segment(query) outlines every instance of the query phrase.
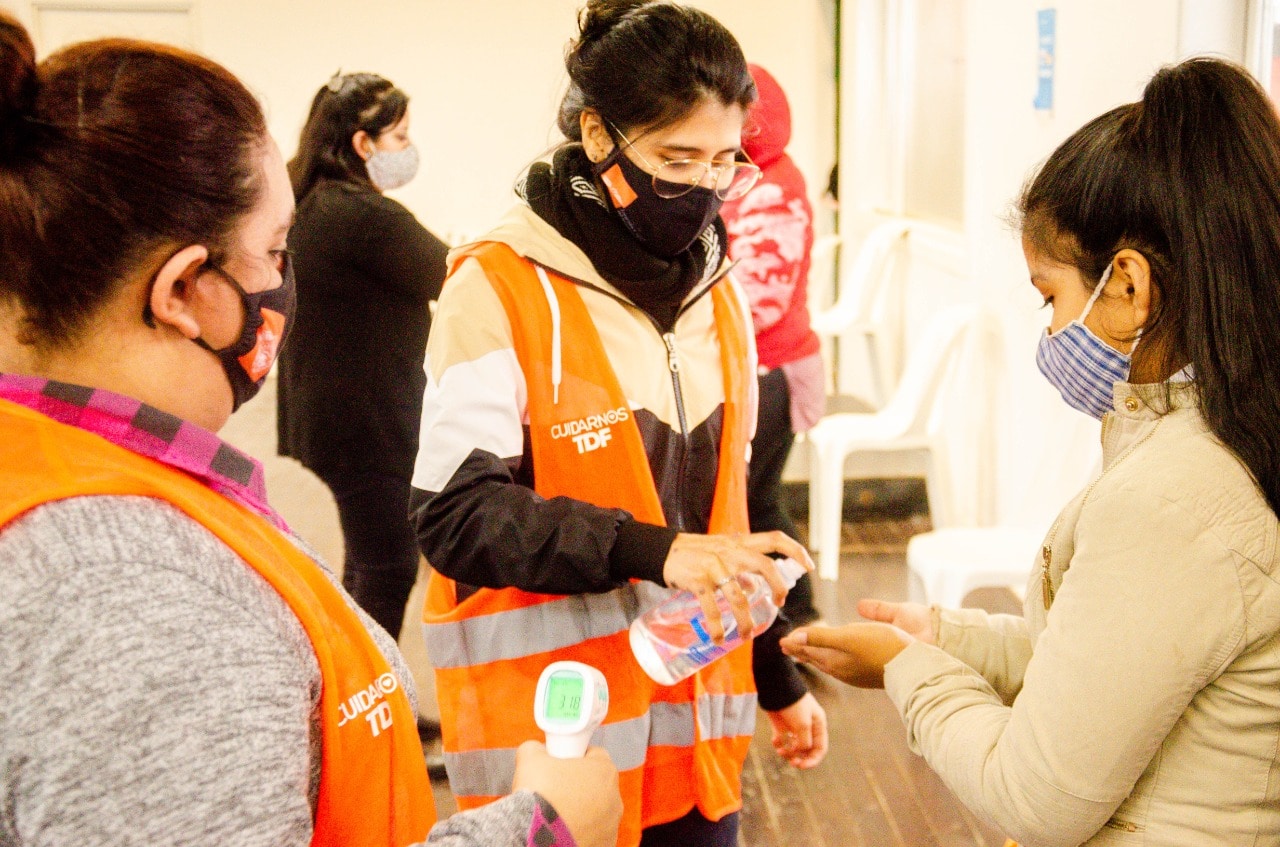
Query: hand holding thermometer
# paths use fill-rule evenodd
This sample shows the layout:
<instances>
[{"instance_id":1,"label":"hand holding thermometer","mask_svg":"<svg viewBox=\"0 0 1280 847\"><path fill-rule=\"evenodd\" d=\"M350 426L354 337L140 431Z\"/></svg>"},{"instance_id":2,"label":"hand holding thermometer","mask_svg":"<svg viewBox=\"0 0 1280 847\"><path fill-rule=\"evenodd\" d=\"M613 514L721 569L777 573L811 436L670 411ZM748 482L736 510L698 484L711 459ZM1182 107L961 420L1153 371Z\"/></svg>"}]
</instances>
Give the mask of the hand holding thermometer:
<instances>
[{"instance_id":1,"label":"hand holding thermometer","mask_svg":"<svg viewBox=\"0 0 1280 847\"><path fill-rule=\"evenodd\" d=\"M556 661L547 666L542 673L537 684L535 699L535 721L546 734L546 746L550 755L557 758L579 758L584 755L594 732L606 715L608 708L608 687L604 676L598 669L582 663L570 661Z\"/></svg>"}]
</instances>

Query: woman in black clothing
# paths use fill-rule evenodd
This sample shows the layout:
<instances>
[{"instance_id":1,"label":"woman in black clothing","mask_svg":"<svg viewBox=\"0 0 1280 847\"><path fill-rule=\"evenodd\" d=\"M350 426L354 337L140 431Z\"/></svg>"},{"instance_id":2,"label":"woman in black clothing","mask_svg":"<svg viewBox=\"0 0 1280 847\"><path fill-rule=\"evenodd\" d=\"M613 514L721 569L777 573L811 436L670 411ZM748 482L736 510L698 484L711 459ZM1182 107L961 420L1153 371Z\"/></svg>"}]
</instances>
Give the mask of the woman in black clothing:
<instances>
[{"instance_id":1,"label":"woman in black clothing","mask_svg":"<svg viewBox=\"0 0 1280 847\"><path fill-rule=\"evenodd\" d=\"M279 453L296 458L325 481L336 497L345 543L344 587L395 638L418 570L419 550L407 517L410 478L416 453L424 383L423 359L430 318L427 304L438 295L445 273L446 245L425 229L405 207L381 193L408 183L417 169L418 155L409 138L408 96L377 74L337 75L316 94L294 158L287 164L298 208L290 239L298 290L298 319L280 361L278 419Z\"/></svg>"}]
</instances>

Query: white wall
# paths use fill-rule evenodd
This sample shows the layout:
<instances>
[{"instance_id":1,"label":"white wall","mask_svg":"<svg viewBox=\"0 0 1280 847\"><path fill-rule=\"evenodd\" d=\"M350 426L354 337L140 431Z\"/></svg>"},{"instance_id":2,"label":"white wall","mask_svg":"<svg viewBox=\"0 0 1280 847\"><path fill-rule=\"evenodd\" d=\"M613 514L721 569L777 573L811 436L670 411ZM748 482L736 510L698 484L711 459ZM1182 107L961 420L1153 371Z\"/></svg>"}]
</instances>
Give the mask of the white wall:
<instances>
[{"instance_id":1,"label":"white wall","mask_svg":"<svg viewBox=\"0 0 1280 847\"><path fill-rule=\"evenodd\" d=\"M1048 510L1089 471L1096 457L1096 424L1063 406L1034 368L1034 344L1045 319L1024 274L1018 242L1003 220L1023 181L1060 141L1091 116L1136 97L1154 69L1190 52L1210 50L1243 60L1250 0L952 0L964 4L963 61L965 113L963 135L951 141L964 149L963 230L970 267L931 276L933 288L914 294L913 302L979 301L997 311L1006 326L1009 376L1002 416L992 422L999 445L999 511L1006 520L1019 518L1029 502ZM190 0L191 20L185 27L116 14L122 35L134 28L189 43L230 67L262 96L272 129L287 154L291 153L311 97L335 70L372 70L391 78L412 96L413 134L424 151L424 173L397 195L441 235L482 233L512 201L511 185L525 164L558 139L553 118L564 83L563 48L574 33L578 0L308 0ZM833 0L692 0L736 32L749 59L770 68L791 98L794 129L791 151L817 197L834 157ZM844 23L842 180L843 226L854 229L893 192L890 167L904 156L886 145L886 79L874 69L891 34L892 9L911 0L843 0ZM1032 110L1036 67L1036 11L1049 5L1058 8L1055 110L1046 116ZM91 0L70 4L47 0L0 0L35 28L39 48L47 53L35 9L42 6L62 16L54 33L99 34L67 22ZM129 10L181 7L184 1L113 0L101 5ZM908 334L924 323L913 309Z\"/></svg>"},{"instance_id":2,"label":"white wall","mask_svg":"<svg viewBox=\"0 0 1280 847\"><path fill-rule=\"evenodd\" d=\"M421 177L395 195L440 235L483 233L514 200L511 188L522 168L560 138L553 121L565 81L562 51L576 32L576 14L582 0L327 0L180 0L159 4L136 0L112 0L101 7L143 10L142 16L116 13L108 17L70 12L57 0L0 0L0 6L16 11L34 30L42 55L59 44L42 43L40 23L52 14L63 21L56 33L145 35L187 43L226 65L262 97L273 133L287 156L292 153L313 94L336 70L377 72L399 84L411 97L412 134L425 155ZM693 4L720 18L739 38L749 59L768 67L791 97L794 127L793 155L819 194L834 156L834 109L832 0L787 0L784 13L774 0L696 0ZM162 25L146 20L145 10L184 5L192 7L189 39L170 20ZM77 30L64 22L78 14L85 19ZM81 0L75 9L93 8L93 0Z\"/></svg>"},{"instance_id":3,"label":"white wall","mask_svg":"<svg viewBox=\"0 0 1280 847\"><path fill-rule=\"evenodd\" d=\"M1034 367L1035 344L1047 319L1027 278L1017 235L1008 227L1007 216L1024 182L1063 139L1089 119L1114 106L1139 98L1144 83L1158 67L1194 52L1212 51L1243 62L1246 0L1063 0L967 0L964 32L965 116L963 136L952 141L964 147L964 222L960 235L968 244L969 267L960 297L984 304L998 315L1005 329L1006 371L998 417L988 423L998 435L997 514L1004 521L1044 522L1088 479L1098 461L1098 424L1065 406ZM842 194L859 214L849 217L848 228L862 227L866 212L883 206L892 177L878 179L875 170L894 161L865 131L844 137L841 159L852 163ZM1057 8L1056 78L1052 113L1034 111L1037 62L1037 9ZM848 29L845 51L875 43L889 9L906 0L851 0L845 7L862 15L863 27ZM864 67L843 93L846 109L874 116L891 107L877 106L876 70ZM914 295L914 300L941 303L956 299L956 278L939 274ZM906 332L920 329L919 319Z\"/></svg>"},{"instance_id":4,"label":"white wall","mask_svg":"<svg viewBox=\"0 0 1280 847\"><path fill-rule=\"evenodd\" d=\"M969 31L969 84L971 108L968 116L966 213L974 259L973 272L985 301L999 312L1006 321L1009 377L1005 420L995 422L1001 431L999 513L1007 519L1043 521L1092 474L1098 460L1098 424L1065 406L1034 366L1035 344L1047 320L1027 279L1018 241L1001 218L1035 167L1084 122L1116 105L1138 99L1148 78L1160 67L1193 53L1210 51L1243 62L1244 2L1174 0L1074 0L1057 5L1057 60L1054 111L1046 116L1032 109L1036 61L1035 10L1048 4L1029 0L974 0L970 7L974 18Z\"/></svg>"},{"instance_id":5,"label":"white wall","mask_svg":"<svg viewBox=\"0 0 1280 847\"><path fill-rule=\"evenodd\" d=\"M1007 519L1044 523L1060 504L1085 482L1097 463L1098 424L1066 406L1034 366L1035 344L1048 318L1039 309L1041 302L1029 283L1017 238L1003 219L1026 179L1057 144L1089 119L1115 105L1139 98L1144 81L1161 65L1176 58L1178 27L1175 4L1165 0L1130 0L1123 5L1105 0L1074 0L1057 6L1057 61L1053 112L1037 114L1032 105L1036 81L1036 9L1044 5L1026 0L978 0L970 5L974 20L969 30L969 84L972 97L966 139L968 173L966 211L979 296L1001 314L1007 328L1007 392L1004 396L1005 419L993 423L1000 431L998 514ZM1124 22L1143 20L1143 37L1135 39Z\"/></svg>"}]
</instances>

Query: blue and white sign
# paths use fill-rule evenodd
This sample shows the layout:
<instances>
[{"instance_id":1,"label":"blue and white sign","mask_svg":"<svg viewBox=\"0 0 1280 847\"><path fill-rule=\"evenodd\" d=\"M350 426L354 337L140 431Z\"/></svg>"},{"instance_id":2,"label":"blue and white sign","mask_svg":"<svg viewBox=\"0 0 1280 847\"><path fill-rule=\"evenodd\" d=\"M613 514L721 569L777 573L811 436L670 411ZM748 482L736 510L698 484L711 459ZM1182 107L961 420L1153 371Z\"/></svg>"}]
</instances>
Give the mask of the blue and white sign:
<instances>
[{"instance_id":1,"label":"blue and white sign","mask_svg":"<svg viewBox=\"0 0 1280 847\"><path fill-rule=\"evenodd\" d=\"M1053 107L1053 92L1056 55L1056 8L1048 8L1037 11L1038 36L1037 63L1037 90L1033 107L1038 111L1051 111Z\"/></svg>"}]
</instances>

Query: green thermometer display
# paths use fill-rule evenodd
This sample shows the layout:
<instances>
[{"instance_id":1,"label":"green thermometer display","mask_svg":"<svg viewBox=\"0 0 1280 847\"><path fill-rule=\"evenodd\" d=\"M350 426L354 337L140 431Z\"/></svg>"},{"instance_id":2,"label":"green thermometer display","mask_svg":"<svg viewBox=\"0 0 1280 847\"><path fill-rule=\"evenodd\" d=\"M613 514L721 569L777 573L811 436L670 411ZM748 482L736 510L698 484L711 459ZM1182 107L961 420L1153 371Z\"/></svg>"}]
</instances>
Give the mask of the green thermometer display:
<instances>
[{"instance_id":1,"label":"green thermometer display","mask_svg":"<svg viewBox=\"0 0 1280 847\"><path fill-rule=\"evenodd\" d=\"M546 701L546 717L553 720L576 721L580 715L585 684L582 676L577 673L560 671L553 674L549 680Z\"/></svg>"}]
</instances>

